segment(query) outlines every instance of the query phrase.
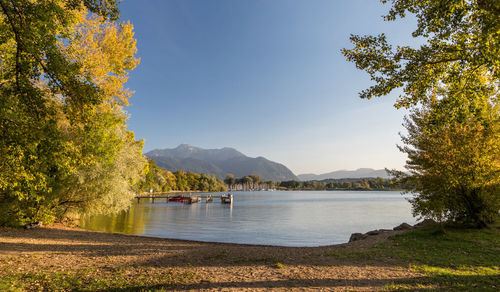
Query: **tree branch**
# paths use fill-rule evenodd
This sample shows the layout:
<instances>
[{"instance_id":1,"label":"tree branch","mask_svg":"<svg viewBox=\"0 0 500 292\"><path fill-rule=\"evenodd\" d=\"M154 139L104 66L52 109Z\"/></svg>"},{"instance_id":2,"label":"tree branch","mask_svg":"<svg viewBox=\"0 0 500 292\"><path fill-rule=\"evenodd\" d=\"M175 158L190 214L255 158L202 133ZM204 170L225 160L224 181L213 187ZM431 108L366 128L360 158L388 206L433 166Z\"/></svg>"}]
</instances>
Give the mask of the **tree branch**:
<instances>
[{"instance_id":1,"label":"tree branch","mask_svg":"<svg viewBox=\"0 0 500 292\"><path fill-rule=\"evenodd\" d=\"M21 45L22 41L21 40L20 33L15 25L13 17L8 10L7 6L4 2L3 0L0 0L0 6L2 10L6 16L9 22L15 37L16 43L16 56L15 77L15 82L17 90L20 91L20 85L19 81L20 77L20 65Z\"/></svg>"}]
</instances>

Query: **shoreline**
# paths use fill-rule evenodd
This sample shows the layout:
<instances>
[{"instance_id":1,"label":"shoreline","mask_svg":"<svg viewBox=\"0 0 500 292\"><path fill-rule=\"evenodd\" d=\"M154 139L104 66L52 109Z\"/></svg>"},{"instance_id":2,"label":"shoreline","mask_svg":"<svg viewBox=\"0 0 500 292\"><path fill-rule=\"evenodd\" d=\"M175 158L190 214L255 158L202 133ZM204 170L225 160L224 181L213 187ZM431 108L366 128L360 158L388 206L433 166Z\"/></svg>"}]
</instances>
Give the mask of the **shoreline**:
<instances>
[{"instance_id":1,"label":"shoreline","mask_svg":"<svg viewBox=\"0 0 500 292\"><path fill-rule=\"evenodd\" d=\"M128 236L141 238L148 239L156 239L170 241L177 241L187 243L210 244L233 245L237 246L256 247L284 248L302 248L306 249L313 248L331 248L350 245L354 242L348 242L324 245L312 246L290 246L282 245L262 244L240 243L228 242L208 241L188 239L182 239L166 237L143 235L132 234L117 232L112 232L96 230L88 229L77 225L75 226L70 226L62 224L57 223L50 225L44 227L49 228L52 226L58 226L60 225L68 228L91 232L101 233L105 234L114 235ZM384 230L384 237L388 237L409 230L398 230L378 229L380 230ZM373 230L365 233L369 233L378 230ZM362 234L360 233L351 233L354 234ZM379 235L378 233L373 235ZM363 239L370 238L367 237Z\"/></svg>"},{"instance_id":2,"label":"shoreline","mask_svg":"<svg viewBox=\"0 0 500 292\"><path fill-rule=\"evenodd\" d=\"M291 247L209 242L162 238L95 231L58 224L31 229L0 228L0 279L3 273L20 277L26 273L33 275L63 271L67 274L86 278L81 273L90 273L88 281L95 281L91 279L97 270L111 280L125 272L135 276L123 281L134 281L147 275L154 275L161 279L173 276L176 280L167 285L169 290L218 290L239 291L243 289L257 290L268 289L285 291L315 287L322 289L326 287L338 288L341 292L347 287L357 287L354 289L371 291L379 284L378 275L385 275L388 284L393 279L414 275L405 269L399 269L388 263L378 263L369 267L348 259L340 259L327 255L333 253L349 253L368 249L379 243L387 241L388 237L399 232L391 232L355 242L317 247ZM155 289L155 286L144 285L138 289ZM335 280L340 277L347 280L340 283Z\"/></svg>"},{"instance_id":3,"label":"shoreline","mask_svg":"<svg viewBox=\"0 0 500 292\"><path fill-rule=\"evenodd\" d=\"M77 225L70 225L62 223L55 223L30 229L11 227L0 227L0 239L3 233L18 233L34 231L53 230L68 230L88 233L89 235L93 233L110 236L128 237L145 240L145 241L154 240L178 242L188 244L224 245L230 246L241 247L263 248L308 249L337 248L359 247L361 241L357 241L317 246L290 246L261 244L237 243L226 242L208 241L162 237L143 235L132 234L94 230L84 228ZM409 230L397 230L379 229L385 231L380 233L372 235L371 237L367 237L362 241L367 245L372 245L374 240L378 241L385 240L390 236L404 232ZM374 232L372 230L366 233Z\"/></svg>"},{"instance_id":4,"label":"shoreline","mask_svg":"<svg viewBox=\"0 0 500 292\"><path fill-rule=\"evenodd\" d=\"M298 191L309 192L331 192L340 191L344 192L348 191L359 192L405 192L408 190L400 189L343 189L321 190L304 189L298 190L279 190L278 189L271 191L267 190L229 190L221 192L198 191L181 191L159 192L155 192L151 193L147 192L146 193L136 194L135 197L148 196L154 196L158 195L159 196L169 194L177 194L182 193L180 194L199 193L223 193L240 192L244 193L249 192L289 192L293 191L300 192Z\"/></svg>"},{"instance_id":5,"label":"shoreline","mask_svg":"<svg viewBox=\"0 0 500 292\"><path fill-rule=\"evenodd\" d=\"M496 225L489 229L447 230L446 234L435 234L439 230L435 224L425 225L414 230L375 230L362 234L352 234L359 239L347 243L315 247L289 247L195 241L93 231L61 224L55 224L30 229L0 227L0 291L97 291L171 291L263 291L300 291L309 290L332 291L390 291L404 289L456 290L472 283L477 284L478 291L491 290L496 287L500 273L497 254L500 226ZM457 259L455 250L464 250Z\"/></svg>"}]
</instances>

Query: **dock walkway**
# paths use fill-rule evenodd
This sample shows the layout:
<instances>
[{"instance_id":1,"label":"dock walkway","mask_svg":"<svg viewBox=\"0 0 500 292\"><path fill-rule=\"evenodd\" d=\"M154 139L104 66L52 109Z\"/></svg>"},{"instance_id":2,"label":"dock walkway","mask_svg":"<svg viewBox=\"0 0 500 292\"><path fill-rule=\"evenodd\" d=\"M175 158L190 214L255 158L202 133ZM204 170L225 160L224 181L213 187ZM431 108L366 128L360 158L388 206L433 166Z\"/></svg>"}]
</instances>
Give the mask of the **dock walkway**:
<instances>
[{"instance_id":1,"label":"dock walkway","mask_svg":"<svg viewBox=\"0 0 500 292\"><path fill-rule=\"evenodd\" d=\"M215 198L221 199L222 195L214 195L208 194L202 195L192 194L188 195L177 193L147 193L145 194L137 194L135 198L137 198L139 204L141 199L151 199L153 204L154 202L155 204L155 200L159 200L164 199L168 204L170 198L176 197L181 195L187 200L192 203L198 202L202 199L206 200L208 198L216 199Z\"/></svg>"}]
</instances>

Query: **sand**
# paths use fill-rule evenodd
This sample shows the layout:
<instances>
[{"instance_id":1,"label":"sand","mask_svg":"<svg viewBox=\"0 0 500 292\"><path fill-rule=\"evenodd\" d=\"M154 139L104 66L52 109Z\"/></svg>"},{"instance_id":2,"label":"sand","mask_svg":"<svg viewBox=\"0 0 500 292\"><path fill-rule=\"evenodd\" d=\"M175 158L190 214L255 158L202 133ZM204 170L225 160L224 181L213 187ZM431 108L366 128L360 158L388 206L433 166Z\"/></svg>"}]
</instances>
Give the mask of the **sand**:
<instances>
[{"instance_id":1,"label":"sand","mask_svg":"<svg viewBox=\"0 0 500 292\"><path fill-rule=\"evenodd\" d=\"M124 267L138 267L131 273L143 273L151 271L154 275L174 271L196 275L181 284L174 284L168 289L179 290L227 291L258 290L288 291L292 290L357 291L369 291L380 290L396 281L420 276L408 268L397 264L390 260L379 262L327 256L332 252L344 252L367 249L378 243L388 240L387 237L397 231L388 232L351 243L321 247L283 247L212 243L166 239L95 232L56 224L50 226L27 230L23 229L0 228L0 269L5 271L14 269L20 272L55 271L69 271L92 267L100 271L115 271Z\"/></svg>"}]
</instances>

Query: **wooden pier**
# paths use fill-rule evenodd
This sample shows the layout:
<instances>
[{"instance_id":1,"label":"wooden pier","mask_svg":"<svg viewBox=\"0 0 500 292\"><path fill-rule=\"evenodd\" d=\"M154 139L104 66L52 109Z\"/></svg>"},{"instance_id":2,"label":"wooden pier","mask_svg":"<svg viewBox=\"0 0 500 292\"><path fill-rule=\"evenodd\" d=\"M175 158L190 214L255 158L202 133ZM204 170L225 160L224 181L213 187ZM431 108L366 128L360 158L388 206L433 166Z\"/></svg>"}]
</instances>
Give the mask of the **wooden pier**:
<instances>
[{"instance_id":1,"label":"wooden pier","mask_svg":"<svg viewBox=\"0 0 500 292\"><path fill-rule=\"evenodd\" d=\"M141 199L151 199L153 204L158 200L165 200L169 204L169 199L178 197L182 195L182 200L177 202L190 203L188 204L200 202L203 200L208 203L212 203L215 198L223 199L222 198L227 196L226 194L222 195L214 195L210 194L198 195L187 195L175 193L151 193L147 194L141 194L135 195L139 204ZM177 201L172 201L175 202Z\"/></svg>"}]
</instances>

